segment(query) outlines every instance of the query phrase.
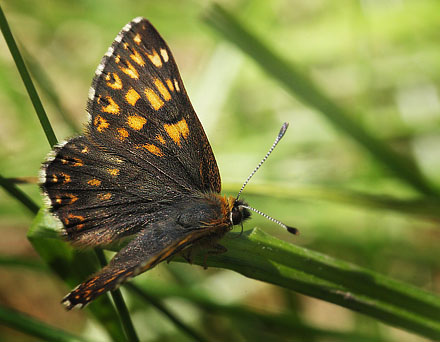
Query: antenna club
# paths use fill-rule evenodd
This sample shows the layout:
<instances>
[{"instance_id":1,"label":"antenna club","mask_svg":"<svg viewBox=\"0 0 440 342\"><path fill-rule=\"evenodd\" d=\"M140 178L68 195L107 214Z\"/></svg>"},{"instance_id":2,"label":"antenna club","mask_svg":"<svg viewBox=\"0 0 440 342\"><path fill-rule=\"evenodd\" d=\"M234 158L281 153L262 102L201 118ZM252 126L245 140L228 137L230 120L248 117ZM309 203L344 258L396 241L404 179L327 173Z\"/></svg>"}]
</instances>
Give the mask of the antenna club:
<instances>
[{"instance_id":1,"label":"antenna club","mask_svg":"<svg viewBox=\"0 0 440 342\"><path fill-rule=\"evenodd\" d=\"M278 135L278 139L281 139L284 135L289 125L289 123L288 122L284 122L284 123L281 128Z\"/></svg>"},{"instance_id":2,"label":"antenna club","mask_svg":"<svg viewBox=\"0 0 440 342\"><path fill-rule=\"evenodd\" d=\"M287 231L295 235L299 235L299 230L296 228L288 226L285 227L287 227Z\"/></svg>"}]
</instances>

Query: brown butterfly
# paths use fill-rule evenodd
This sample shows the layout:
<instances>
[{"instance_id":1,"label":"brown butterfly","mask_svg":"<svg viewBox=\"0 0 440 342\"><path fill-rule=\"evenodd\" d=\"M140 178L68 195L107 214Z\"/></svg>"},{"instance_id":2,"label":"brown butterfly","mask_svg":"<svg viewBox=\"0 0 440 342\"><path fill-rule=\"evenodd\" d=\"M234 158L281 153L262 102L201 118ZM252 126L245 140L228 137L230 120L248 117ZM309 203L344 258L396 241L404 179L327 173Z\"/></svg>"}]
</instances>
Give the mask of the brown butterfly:
<instances>
[{"instance_id":1,"label":"brown butterfly","mask_svg":"<svg viewBox=\"0 0 440 342\"><path fill-rule=\"evenodd\" d=\"M62 301L68 309L78 306L82 307L106 291L113 290L124 281L151 268L186 248L198 245L221 252L226 250L216 242L234 226L249 218L251 209L280 224L294 234L297 230L272 219L238 199L244 186L236 198L221 196L221 181L216 161L204 131L189 100L170 49L149 21L139 17L124 26L103 58L96 71L89 93L87 108L90 118L85 134L74 138L57 146L42 167L42 189L49 198L52 213L62 222L64 239L75 245L88 247L105 246L122 238L135 236L112 260L110 264L73 290ZM247 180L245 184L266 159L288 127L284 124L274 144L264 159Z\"/></svg>"}]
</instances>

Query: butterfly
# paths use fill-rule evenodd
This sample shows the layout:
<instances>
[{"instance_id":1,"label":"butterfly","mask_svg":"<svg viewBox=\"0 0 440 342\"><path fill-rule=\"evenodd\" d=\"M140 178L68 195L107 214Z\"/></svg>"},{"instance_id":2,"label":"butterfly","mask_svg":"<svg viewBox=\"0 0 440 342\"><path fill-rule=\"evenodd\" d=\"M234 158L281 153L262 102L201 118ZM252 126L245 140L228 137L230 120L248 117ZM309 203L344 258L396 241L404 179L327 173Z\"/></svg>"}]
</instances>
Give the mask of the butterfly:
<instances>
[{"instance_id":1,"label":"butterfly","mask_svg":"<svg viewBox=\"0 0 440 342\"><path fill-rule=\"evenodd\" d=\"M50 210L63 224L62 236L74 246L87 247L105 246L123 239L133 238L113 258L108 265L78 286L61 301L67 309L84 306L105 292L116 289L120 284L182 251L199 246L222 253L226 249L216 242L235 226L250 218L250 210L258 211L237 198L222 196L219 170L207 137L187 95L172 54L166 43L148 20L138 17L123 27L97 67L88 98L87 109L89 120L85 133L56 146L43 164L41 171L41 186L50 203ZM278 136L278 142L287 127L286 123ZM291 232L296 233L296 229L285 226Z\"/></svg>"}]
</instances>

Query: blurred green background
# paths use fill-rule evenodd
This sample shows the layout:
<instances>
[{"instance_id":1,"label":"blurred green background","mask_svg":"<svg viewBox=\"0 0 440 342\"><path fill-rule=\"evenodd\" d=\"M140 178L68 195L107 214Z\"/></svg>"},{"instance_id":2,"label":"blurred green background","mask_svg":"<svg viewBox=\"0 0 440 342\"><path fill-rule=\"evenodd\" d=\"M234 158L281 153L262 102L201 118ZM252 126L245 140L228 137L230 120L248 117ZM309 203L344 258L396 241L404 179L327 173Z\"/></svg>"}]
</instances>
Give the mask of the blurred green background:
<instances>
[{"instance_id":1,"label":"blurred green background","mask_svg":"<svg viewBox=\"0 0 440 342\"><path fill-rule=\"evenodd\" d=\"M286 136L242 195L253 207L300 229L301 236L293 237L262 217L254 216L244 229L257 227L282 239L371 269L435 293L440 293L439 209L435 201L417 202L423 195L363 148L355 133L351 135L327 119L325 115L287 89L215 29L211 3L202 1L57 1L3 0L1 5L28 66L44 80L37 87L59 141L71 136L86 123L85 105L88 91L96 66L121 27L136 16L144 16L152 22L167 42L173 52L189 95L212 145L220 169L225 190L233 195L266 152L284 121L291 123ZM439 91L440 69L440 3L432 0L367 0L359 1L289 0L261 1L224 1L218 2L287 62L309 78L336 103L344 108L351 119L390 149L412 161L435 195L440 185L440 106ZM183 276L187 283L194 282L216 301L264 314L288 313L298 317L312 329L365 334L377 340L404 341L426 341L420 337L340 307L246 278L231 271L172 263L162 265L135 280L141 284L148 280L173 284ZM44 268L25 236L33 218L23 206L0 189L0 305L19 310L61 329L99 341L107 340L105 333L85 312L65 312L58 302L70 288ZM36 177L40 166L50 149L4 40L0 38L0 174L4 177ZM227 313L209 312L188 301L175 297L164 301L176 314L214 340L248 341L250 330L264 331L264 326L238 320ZM187 337L153 308L145 308L128 296L127 301L141 341L190 341ZM36 340L12 329L0 327L0 341L32 341ZM42 202L36 184L19 186L41 206ZM50 86L60 98L58 107L43 88ZM302 340L292 336L274 334L274 340Z\"/></svg>"}]
</instances>

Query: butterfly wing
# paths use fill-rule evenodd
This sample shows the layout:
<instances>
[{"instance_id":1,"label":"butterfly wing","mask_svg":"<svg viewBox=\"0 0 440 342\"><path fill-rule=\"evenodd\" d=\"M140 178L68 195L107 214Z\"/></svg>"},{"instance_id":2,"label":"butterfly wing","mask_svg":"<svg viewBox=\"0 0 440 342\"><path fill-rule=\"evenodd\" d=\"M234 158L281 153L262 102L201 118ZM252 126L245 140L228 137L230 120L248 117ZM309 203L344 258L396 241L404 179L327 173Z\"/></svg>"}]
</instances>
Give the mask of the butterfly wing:
<instances>
[{"instance_id":1,"label":"butterfly wing","mask_svg":"<svg viewBox=\"0 0 440 342\"><path fill-rule=\"evenodd\" d=\"M167 233L165 231L178 232L179 228L176 223L170 220L156 223L138 233L136 237L112 259L109 265L105 267L76 288L65 297L62 302L68 310L76 306L82 307L106 291L113 290L118 287L121 283L154 266L176 252L180 247L183 248L186 243L185 239L175 243L176 237L174 233Z\"/></svg>"},{"instance_id":2,"label":"butterfly wing","mask_svg":"<svg viewBox=\"0 0 440 342\"><path fill-rule=\"evenodd\" d=\"M161 173L165 172L182 187L189 189L196 189L206 192L220 192L220 175L209 142L189 100L171 51L150 22L142 18L137 18L124 27L116 38L99 65L89 93L88 110L91 116L91 122L88 128L90 138L99 145L105 146L111 152L134 159L147 168L152 164Z\"/></svg>"},{"instance_id":3,"label":"butterfly wing","mask_svg":"<svg viewBox=\"0 0 440 342\"><path fill-rule=\"evenodd\" d=\"M87 136L79 136L57 147L45 166L45 182L43 186L50 200L51 210L60 220L64 227L63 233L70 242L80 246L91 246L106 245L126 235L132 235L150 223L168 216L173 207L168 204L183 201L189 196L165 175L155 172L154 168L147 169L130 159L110 154L90 141Z\"/></svg>"},{"instance_id":4,"label":"butterfly wing","mask_svg":"<svg viewBox=\"0 0 440 342\"><path fill-rule=\"evenodd\" d=\"M109 243L121 237L136 233L148 224L160 220L169 215L174 203L187 200L197 192L220 192L220 176L210 145L188 98L171 51L152 25L146 19L136 18L122 29L98 66L89 94L87 109L91 116L86 135L75 138L56 148L43 167L42 188L50 199L51 209L62 221L67 239L79 245L95 246Z\"/></svg>"},{"instance_id":5,"label":"butterfly wing","mask_svg":"<svg viewBox=\"0 0 440 342\"><path fill-rule=\"evenodd\" d=\"M215 236L221 235L227 232L229 224L222 224L220 232L217 226L207 226L200 224L200 220L212 221L220 216L222 209L213 197L214 201L196 199L182 204L183 211L177 211L161 221L150 224L142 230L122 249L118 252L108 265L69 293L62 301L68 310L76 306L82 307L103 293L114 289L127 280L153 267L162 261L174 255L188 246L208 236L209 243Z\"/></svg>"}]
</instances>

